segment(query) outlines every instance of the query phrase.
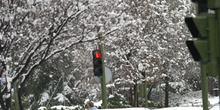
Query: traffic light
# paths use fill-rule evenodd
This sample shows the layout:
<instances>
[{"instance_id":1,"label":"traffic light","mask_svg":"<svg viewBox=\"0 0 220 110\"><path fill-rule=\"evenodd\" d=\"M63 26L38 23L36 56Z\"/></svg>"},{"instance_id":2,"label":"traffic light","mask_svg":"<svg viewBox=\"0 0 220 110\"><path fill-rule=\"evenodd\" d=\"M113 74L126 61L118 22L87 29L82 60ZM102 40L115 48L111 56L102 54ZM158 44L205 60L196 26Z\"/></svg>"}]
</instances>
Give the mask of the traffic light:
<instances>
[{"instance_id":1,"label":"traffic light","mask_svg":"<svg viewBox=\"0 0 220 110\"><path fill-rule=\"evenodd\" d=\"M220 75L219 72L219 61L220 63L219 56L220 58L219 49L219 43L218 43L220 39L219 30L220 12L219 14L220 4L220 0L191 0L198 5L197 9L197 13L196 17L192 18L185 18L185 21L191 33L194 38L198 38L195 40L190 40L186 41L186 43L195 61L199 61L201 65L201 78L202 92L203 110L208 110L208 97L207 76L216 76Z\"/></svg>"},{"instance_id":2,"label":"traffic light","mask_svg":"<svg viewBox=\"0 0 220 110\"><path fill-rule=\"evenodd\" d=\"M192 2L197 3L198 7L198 11L197 9L198 13L200 13L206 12L207 14L208 11L207 4L207 0L192 0Z\"/></svg>"},{"instance_id":3,"label":"traffic light","mask_svg":"<svg viewBox=\"0 0 220 110\"><path fill-rule=\"evenodd\" d=\"M100 50L93 50L92 55L93 53L93 58L94 72L94 76L102 76L103 75L102 64L102 55Z\"/></svg>"},{"instance_id":4,"label":"traffic light","mask_svg":"<svg viewBox=\"0 0 220 110\"><path fill-rule=\"evenodd\" d=\"M195 40L190 40L186 41L186 44L192 56L195 61L199 61L202 64L207 66L207 71L208 71L207 75L211 76L215 76L218 75L218 46L218 27L217 25L218 23L216 19L216 15L215 14L207 13L206 9L197 9L199 10L203 10L197 16L193 18L191 17L185 18L185 23L186 21L187 26L193 37L194 38L198 38ZM207 3L207 0L194 0L193 2L199 3L198 4L198 5L202 5L198 7L200 8L204 8L208 6L210 7ZM208 2L210 5L211 3L212 2Z\"/></svg>"},{"instance_id":5,"label":"traffic light","mask_svg":"<svg viewBox=\"0 0 220 110\"><path fill-rule=\"evenodd\" d=\"M186 21L187 26L193 37L194 38L199 38L196 40L190 40L186 41L186 44L192 56L195 61L200 61L202 63L207 63L208 61L208 39L207 32L206 27L207 29L207 23L206 16L198 16L200 17L191 18L193 17L185 18L185 23Z\"/></svg>"}]
</instances>

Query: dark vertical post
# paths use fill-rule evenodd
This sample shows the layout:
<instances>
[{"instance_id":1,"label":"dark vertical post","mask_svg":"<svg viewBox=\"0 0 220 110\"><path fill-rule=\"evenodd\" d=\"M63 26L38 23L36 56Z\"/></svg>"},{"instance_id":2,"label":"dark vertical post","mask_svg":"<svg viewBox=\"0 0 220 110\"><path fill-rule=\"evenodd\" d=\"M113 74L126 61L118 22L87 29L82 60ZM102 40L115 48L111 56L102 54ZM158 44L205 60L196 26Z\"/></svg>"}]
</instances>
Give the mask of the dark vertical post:
<instances>
[{"instance_id":1,"label":"dark vertical post","mask_svg":"<svg viewBox=\"0 0 220 110\"><path fill-rule=\"evenodd\" d=\"M165 107L169 107L169 102L168 97L169 99L169 92L168 94L169 90L169 86L168 77L165 77Z\"/></svg>"},{"instance_id":2,"label":"dark vertical post","mask_svg":"<svg viewBox=\"0 0 220 110\"><path fill-rule=\"evenodd\" d=\"M208 95L207 80L207 74L206 76L207 72L207 68L206 70L207 67L205 65L201 64L201 76L202 90L202 96L203 106L203 110L208 110Z\"/></svg>"},{"instance_id":3,"label":"dark vertical post","mask_svg":"<svg viewBox=\"0 0 220 110\"><path fill-rule=\"evenodd\" d=\"M101 84L102 94L102 99L103 103L102 108L106 109L107 107L107 98L106 89L106 85L105 70L104 57L104 53L103 44L101 44L100 43L99 48L101 51L102 56L101 54L102 60L102 66L103 74L104 75L100 76L101 80Z\"/></svg>"}]
</instances>

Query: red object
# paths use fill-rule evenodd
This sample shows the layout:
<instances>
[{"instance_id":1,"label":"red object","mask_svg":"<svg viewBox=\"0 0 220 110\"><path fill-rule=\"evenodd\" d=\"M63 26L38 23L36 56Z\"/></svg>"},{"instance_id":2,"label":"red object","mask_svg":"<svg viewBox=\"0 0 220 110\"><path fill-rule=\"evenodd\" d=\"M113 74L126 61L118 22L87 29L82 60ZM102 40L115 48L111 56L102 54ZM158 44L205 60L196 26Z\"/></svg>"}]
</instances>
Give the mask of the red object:
<instances>
[{"instance_id":1,"label":"red object","mask_svg":"<svg viewBox=\"0 0 220 110\"><path fill-rule=\"evenodd\" d=\"M100 58L101 57L101 53L100 52L96 52L96 58Z\"/></svg>"}]
</instances>

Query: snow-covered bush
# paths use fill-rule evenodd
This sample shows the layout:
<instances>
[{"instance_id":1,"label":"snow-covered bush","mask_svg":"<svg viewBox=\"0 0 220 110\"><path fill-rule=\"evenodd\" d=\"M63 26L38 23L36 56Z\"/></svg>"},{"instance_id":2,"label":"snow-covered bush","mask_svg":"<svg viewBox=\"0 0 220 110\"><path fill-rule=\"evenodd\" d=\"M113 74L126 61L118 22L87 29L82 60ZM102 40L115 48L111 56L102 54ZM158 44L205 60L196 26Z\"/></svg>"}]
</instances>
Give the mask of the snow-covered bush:
<instances>
[{"instance_id":1,"label":"snow-covered bush","mask_svg":"<svg viewBox=\"0 0 220 110\"><path fill-rule=\"evenodd\" d=\"M157 102L157 103L153 101L151 101L149 102L148 100L148 107L150 107L163 108L164 106L164 104L160 102Z\"/></svg>"},{"instance_id":2,"label":"snow-covered bush","mask_svg":"<svg viewBox=\"0 0 220 110\"><path fill-rule=\"evenodd\" d=\"M113 94L115 95L110 96L107 101L107 104L108 108L129 108L130 106L128 102L122 95L118 94Z\"/></svg>"},{"instance_id":3,"label":"snow-covered bush","mask_svg":"<svg viewBox=\"0 0 220 110\"><path fill-rule=\"evenodd\" d=\"M189 85L187 83L183 82L169 82L169 84L168 88L169 92L174 93L180 94L184 94L190 91ZM165 90L165 84L161 84L161 86L163 90L164 92Z\"/></svg>"}]
</instances>

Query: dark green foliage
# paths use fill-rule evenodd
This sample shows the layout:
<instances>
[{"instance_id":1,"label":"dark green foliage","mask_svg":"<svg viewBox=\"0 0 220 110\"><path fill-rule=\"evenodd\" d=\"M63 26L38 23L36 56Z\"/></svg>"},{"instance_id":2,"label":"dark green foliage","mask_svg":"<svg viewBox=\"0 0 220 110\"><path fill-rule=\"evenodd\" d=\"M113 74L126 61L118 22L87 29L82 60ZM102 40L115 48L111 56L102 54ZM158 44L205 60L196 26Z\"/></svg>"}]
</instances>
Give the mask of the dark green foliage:
<instances>
[{"instance_id":1,"label":"dark green foliage","mask_svg":"<svg viewBox=\"0 0 220 110\"><path fill-rule=\"evenodd\" d=\"M30 105L29 101L26 97L22 96L22 102L24 109L28 109L30 106ZM15 107L15 102L14 95L12 95L12 101L11 108L12 110L16 110Z\"/></svg>"},{"instance_id":2,"label":"dark green foliage","mask_svg":"<svg viewBox=\"0 0 220 110\"><path fill-rule=\"evenodd\" d=\"M123 97L122 97L118 94L114 94L114 96L110 98L108 98L107 103L108 108L129 108L130 106L127 100Z\"/></svg>"},{"instance_id":3,"label":"dark green foliage","mask_svg":"<svg viewBox=\"0 0 220 110\"><path fill-rule=\"evenodd\" d=\"M148 103L149 108L150 107L163 108L164 107L163 103L158 102L158 103L153 102L155 101L151 101L149 102Z\"/></svg>"}]
</instances>

